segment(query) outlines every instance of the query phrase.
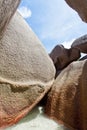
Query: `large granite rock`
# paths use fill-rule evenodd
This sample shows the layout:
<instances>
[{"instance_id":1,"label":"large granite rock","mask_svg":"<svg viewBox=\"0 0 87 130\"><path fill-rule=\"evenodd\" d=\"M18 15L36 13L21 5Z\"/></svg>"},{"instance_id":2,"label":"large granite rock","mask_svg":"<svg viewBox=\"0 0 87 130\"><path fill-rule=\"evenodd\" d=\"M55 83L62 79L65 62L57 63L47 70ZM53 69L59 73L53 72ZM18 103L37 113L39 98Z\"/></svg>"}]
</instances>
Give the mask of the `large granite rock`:
<instances>
[{"instance_id":1,"label":"large granite rock","mask_svg":"<svg viewBox=\"0 0 87 130\"><path fill-rule=\"evenodd\" d=\"M23 117L40 101L50 88L53 83L54 78L55 74L55 69L52 61L41 44L41 43L28 25L22 17L17 11L16 13L10 22L3 36L3 37L0 41L0 127L5 127L7 126L15 123Z\"/></svg>"},{"instance_id":2,"label":"large granite rock","mask_svg":"<svg viewBox=\"0 0 87 130\"><path fill-rule=\"evenodd\" d=\"M87 0L65 0L69 5L70 7L76 10L83 21L87 22Z\"/></svg>"},{"instance_id":3,"label":"large granite rock","mask_svg":"<svg viewBox=\"0 0 87 130\"><path fill-rule=\"evenodd\" d=\"M87 35L83 35L85 36L82 36L74 41L71 46L71 47L75 47L79 49L80 49L81 52L86 53L87 53Z\"/></svg>"},{"instance_id":4,"label":"large granite rock","mask_svg":"<svg viewBox=\"0 0 87 130\"><path fill-rule=\"evenodd\" d=\"M59 122L64 124L70 128L70 129L77 130L87 130L87 60L83 60L85 61L77 61L72 63L65 69L64 69L56 79L48 96L48 98L45 110L46 114L53 119Z\"/></svg>"},{"instance_id":5,"label":"large granite rock","mask_svg":"<svg viewBox=\"0 0 87 130\"><path fill-rule=\"evenodd\" d=\"M20 0L0 0L0 39L2 37L3 33L5 30L10 20L17 8L20 2Z\"/></svg>"},{"instance_id":6,"label":"large granite rock","mask_svg":"<svg viewBox=\"0 0 87 130\"><path fill-rule=\"evenodd\" d=\"M62 69L63 69L69 64L74 61L75 61L80 58L80 50L77 48L73 48L67 49L63 47L65 46L61 45L57 45L57 47L56 45L50 54L49 54L51 58L52 59L56 69L56 77Z\"/></svg>"}]
</instances>

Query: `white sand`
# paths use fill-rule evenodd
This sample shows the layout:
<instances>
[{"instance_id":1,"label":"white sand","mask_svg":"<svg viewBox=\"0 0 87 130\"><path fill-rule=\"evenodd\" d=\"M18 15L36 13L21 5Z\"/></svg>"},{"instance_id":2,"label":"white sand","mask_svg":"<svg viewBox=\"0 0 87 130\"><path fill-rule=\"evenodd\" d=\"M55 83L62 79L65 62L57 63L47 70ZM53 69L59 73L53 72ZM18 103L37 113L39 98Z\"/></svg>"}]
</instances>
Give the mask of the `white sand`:
<instances>
[{"instance_id":1,"label":"white sand","mask_svg":"<svg viewBox=\"0 0 87 130\"><path fill-rule=\"evenodd\" d=\"M55 122L54 121L49 119L46 117L45 116L42 109L44 108L40 107L37 107L35 108L24 118L17 124L11 127L6 129L7 130L70 130L61 125L59 125Z\"/></svg>"}]
</instances>

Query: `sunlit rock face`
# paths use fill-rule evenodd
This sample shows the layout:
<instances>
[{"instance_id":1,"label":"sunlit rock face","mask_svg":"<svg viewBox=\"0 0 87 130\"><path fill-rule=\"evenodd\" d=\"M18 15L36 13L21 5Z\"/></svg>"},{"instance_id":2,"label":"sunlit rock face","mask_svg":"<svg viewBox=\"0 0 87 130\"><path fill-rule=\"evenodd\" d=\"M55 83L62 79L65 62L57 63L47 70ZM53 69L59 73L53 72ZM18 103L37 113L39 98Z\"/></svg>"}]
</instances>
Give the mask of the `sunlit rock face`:
<instances>
[{"instance_id":1,"label":"sunlit rock face","mask_svg":"<svg viewBox=\"0 0 87 130\"><path fill-rule=\"evenodd\" d=\"M1 40L0 41L0 127L8 126L8 125L16 123L19 120L23 117L41 100L45 94L50 88L53 82L55 74L55 69L52 61L46 52L40 41L22 17L18 12L16 12L9 24Z\"/></svg>"},{"instance_id":2,"label":"sunlit rock face","mask_svg":"<svg viewBox=\"0 0 87 130\"><path fill-rule=\"evenodd\" d=\"M76 130L87 130L87 60L82 60L84 61L77 61L72 63L66 68L62 71L56 79L49 94L48 93L48 98L45 110L46 114L51 118L61 123L66 125L67 126L71 129Z\"/></svg>"},{"instance_id":3,"label":"sunlit rock face","mask_svg":"<svg viewBox=\"0 0 87 130\"><path fill-rule=\"evenodd\" d=\"M58 45L54 47L54 48L49 55L50 55L50 56L53 61L54 65L56 69L56 76L68 65L72 62L78 60L80 57L80 50L77 48L73 48L75 47L68 49L63 47L65 46L62 45Z\"/></svg>"},{"instance_id":4,"label":"sunlit rock face","mask_svg":"<svg viewBox=\"0 0 87 130\"><path fill-rule=\"evenodd\" d=\"M85 36L82 36L77 39L72 43L71 47L73 48L74 47L80 49L80 50L82 53L86 53L87 55L87 35L83 35Z\"/></svg>"},{"instance_id":5,"label":"sunlit rock face","mask_svg":"<svg viewBox=\"0 0 87 130\"><path fill-rule=\"evenodd\" d=\"M20 0L0 0L0 38L1 38L9 22L11 18L15 12L20 2Z\"/></svg>"},{"instance_id":6,"label":"sunlit rock face","mask_svg":"<svg viewBox=\"0 0 87 130\"><path fill-rule=\"evenodd\" d=\"M70 7L76 10L83 21L87 22L87 0L65 0L69 5Z\"/></svg>"}]
</instances>

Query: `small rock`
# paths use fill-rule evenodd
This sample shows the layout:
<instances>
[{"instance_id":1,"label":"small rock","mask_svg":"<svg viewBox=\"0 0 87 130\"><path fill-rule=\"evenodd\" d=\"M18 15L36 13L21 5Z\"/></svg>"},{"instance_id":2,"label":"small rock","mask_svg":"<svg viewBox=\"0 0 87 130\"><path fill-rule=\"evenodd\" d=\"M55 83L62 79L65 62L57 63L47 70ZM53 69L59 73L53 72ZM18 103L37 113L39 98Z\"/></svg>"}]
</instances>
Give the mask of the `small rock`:
<instances>
[{"instance_id":1,"label":"small rock","mask_svg":"<svg viewBox=\"0 0 87 130\"><path fill-rule=\"evenodd\" d=\"M79 50L83 53L87 53L87 35L85 35L77 39L73 42L71 46L72 48L75 47L79 49L81 49Z\"/></svg>"}]
</instances>

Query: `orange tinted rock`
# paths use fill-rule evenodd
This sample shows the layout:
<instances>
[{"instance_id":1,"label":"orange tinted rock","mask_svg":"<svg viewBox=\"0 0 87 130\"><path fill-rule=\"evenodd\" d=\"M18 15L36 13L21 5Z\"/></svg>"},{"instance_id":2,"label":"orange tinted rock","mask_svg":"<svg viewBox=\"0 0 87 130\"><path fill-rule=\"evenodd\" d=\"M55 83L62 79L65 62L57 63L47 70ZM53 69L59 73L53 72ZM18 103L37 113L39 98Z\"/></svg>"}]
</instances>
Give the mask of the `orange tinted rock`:
<instances>
[{"instance_id":1,"label":"orange tinted rock","mask_svg":"<svg viewBox=\"0 0 87 130\"><path fill-rule=\"evenodd\" d=\"M83 21L87 22L87 1L85 0L65 0L71 8L72 8L77 11L79 15Z\"/></svg>"},{"instance_id":2,"label":"orange tinted rock","mask_svg":"<svg viewBox=\"0 0 87 130\"><path fill-rule=\"evenodd\" d=\"M56 79L48 96L48 98L45 110L46 114L51 118L57 121L58 122L65 124L65 125L74 130L87 130L87 60L83 60L85 61L79 61L71 63L67 68L62 71Z\"/></svg>"},{"instance_id":3,"label":"orange tinted rock","mask_svg":"<svg viewBox=\"0 0 87 130\"><path fill-rule=\"evenodd\" d=\"M87 35L85 35L77 39L72 43L71 47L75 47L79 49L80 49L81 52L86 53L87 53Z\"/></svg>"}]
</instances>

